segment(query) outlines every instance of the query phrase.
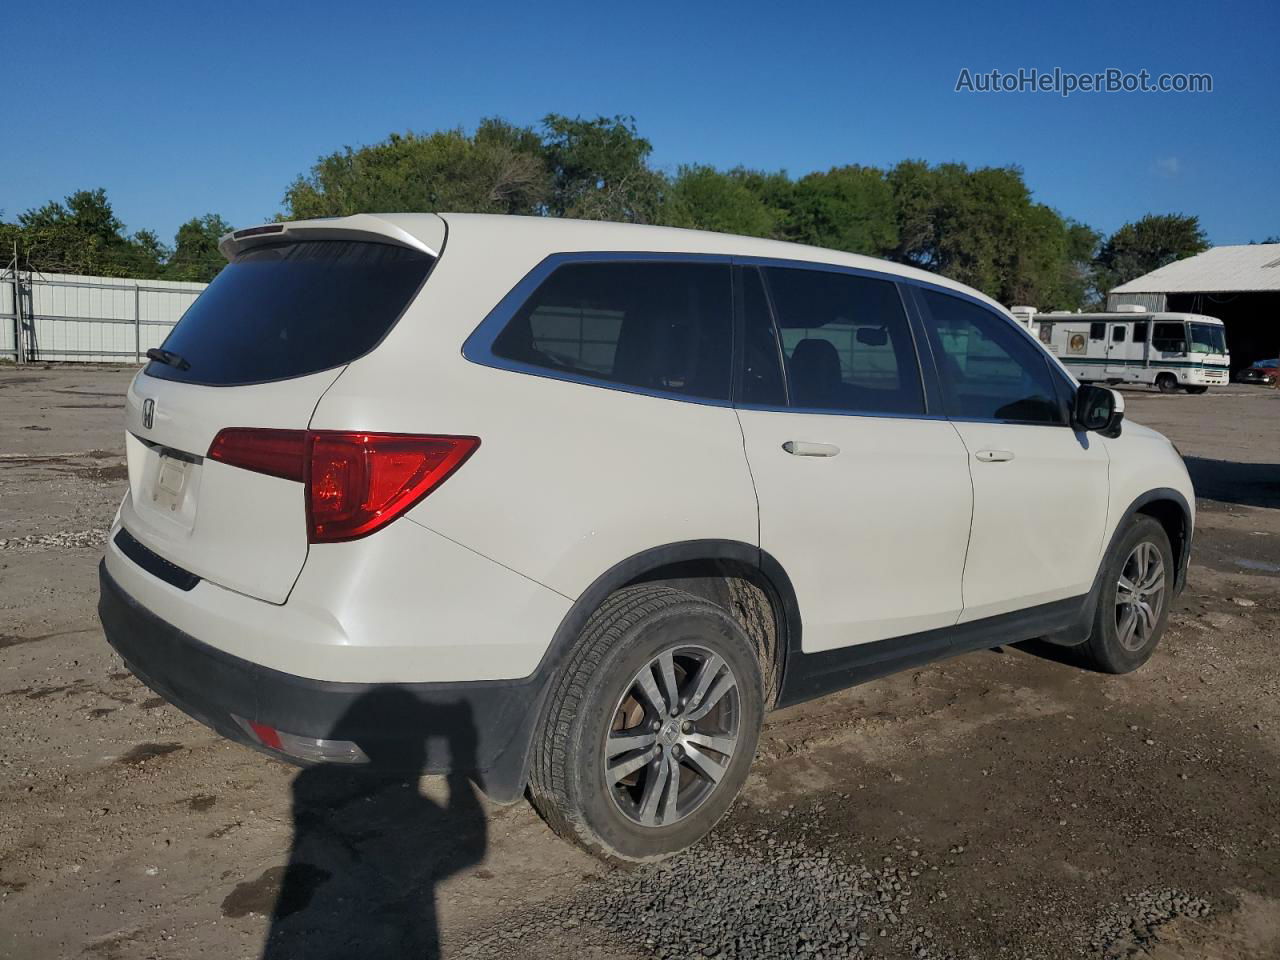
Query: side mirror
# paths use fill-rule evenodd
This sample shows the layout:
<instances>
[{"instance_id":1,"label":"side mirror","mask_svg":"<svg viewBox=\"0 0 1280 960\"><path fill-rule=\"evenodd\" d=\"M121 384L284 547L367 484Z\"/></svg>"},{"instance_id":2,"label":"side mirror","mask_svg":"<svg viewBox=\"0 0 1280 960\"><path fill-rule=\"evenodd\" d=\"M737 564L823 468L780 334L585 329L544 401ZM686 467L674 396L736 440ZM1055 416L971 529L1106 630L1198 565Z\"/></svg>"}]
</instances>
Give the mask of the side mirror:
<instances>
[{"instance_id":1,"label":"side mirror","mask_svg":"<svg viewBox=\"0 0 1280 960\"><path fill-rule=\"evenodd\" d=\"M1073 413L1074 426L1080 430L1100 433L1103 437L1114 438L1120 436L1122 423L1124 416L1124 400L1122 395L1112 389L1084 383L1078 388L1075 399Z\"/></svg>"},{"instance_id":2,"label":"side mirror","mask_svg":"<svg viewBox=\"0 0 1280 960\"><path fill-rule=\"evenodd\" d=\"M859 327L856 332L856 338L859 343L870 346L878 347L886 345L888 341L888 335L887 330L883 327Z\"/></svg>"}]
</instances>

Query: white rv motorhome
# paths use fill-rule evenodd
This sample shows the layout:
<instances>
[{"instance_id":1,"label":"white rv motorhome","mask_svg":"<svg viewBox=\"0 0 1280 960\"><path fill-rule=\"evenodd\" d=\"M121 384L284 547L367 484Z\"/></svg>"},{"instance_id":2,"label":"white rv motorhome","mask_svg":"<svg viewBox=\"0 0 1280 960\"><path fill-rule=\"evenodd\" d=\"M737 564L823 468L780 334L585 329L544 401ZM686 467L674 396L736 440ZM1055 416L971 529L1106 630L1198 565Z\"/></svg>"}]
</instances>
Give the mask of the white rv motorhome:
<instances>
[{"instance_id":1,"label":"white rv motorhome","mask_svg":"<svg viewBox=\"0 0 1280 960\"><path fill-rule=\"evenodd\" d=\"M1138 309L1093 313L1046 313L1033 316L1039 338L1080 382L1137 383L1152 385L1169 394L1183 388L1189 393L1203 393L1212 385L1226 385L1229 379L1229 359L1223 322L1213 317L1183 313L1153 313Z\"/></svg>"}]
</instances>

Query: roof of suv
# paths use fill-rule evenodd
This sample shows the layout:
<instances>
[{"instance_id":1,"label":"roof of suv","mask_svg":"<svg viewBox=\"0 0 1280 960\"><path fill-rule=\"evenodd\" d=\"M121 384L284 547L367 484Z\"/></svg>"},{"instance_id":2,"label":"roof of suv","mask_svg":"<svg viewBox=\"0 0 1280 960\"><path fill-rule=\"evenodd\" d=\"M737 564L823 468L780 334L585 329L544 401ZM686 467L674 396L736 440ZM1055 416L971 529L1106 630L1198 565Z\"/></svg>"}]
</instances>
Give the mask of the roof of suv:
<instances>
[{"instance_id":1,"label":"roof of suv","mask_svg":"<svg viewBox=\"0 0 1280 960\"><path fill-rule=\"evenodd\" d=\"M443 212L439 213L384 213L286 222L282 230L335 235L380 233L404 243L407 235L418 242L410 244L435 254L446 243L441 224L447 225L449 240L463 240L489 247L512 245L546 255L562 252L630 251L672 253L699 253L805 261L851 267L914 279L961 292L983 301L1004 315L1011 316L1002 305L978 291L941 275L880 259L813 246L691 229L547 217ZM227 254L259 240L256 236L243 241L246 230L223 237L222 250ZM279 239L265 235L262 240Z\"/></svg>"}]
</instances>

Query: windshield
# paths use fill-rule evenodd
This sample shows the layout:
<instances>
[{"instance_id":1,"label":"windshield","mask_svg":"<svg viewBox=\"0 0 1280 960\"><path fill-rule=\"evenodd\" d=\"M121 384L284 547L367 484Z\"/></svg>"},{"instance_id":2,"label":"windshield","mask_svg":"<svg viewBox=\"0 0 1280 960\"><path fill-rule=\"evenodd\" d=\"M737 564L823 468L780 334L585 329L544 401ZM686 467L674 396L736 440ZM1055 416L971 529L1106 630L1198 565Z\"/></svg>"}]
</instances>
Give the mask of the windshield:
<instances>
[{"instance_id":1,"label":"windshield","mask_svg":"<svg viewBox=\"0 0 1280 960\"><path fill-rule=\"evenodd\" d=\"M1193 322L1189 324L1191 333L1191 349L1192 353L1213 354L1226 354L1226 349L1224 327L1219 325Z\"/></svg>"},{"instance_id":2,"label":"windshield","mask_svg":"<svg viewBox=\"0 0 1280 960\"><path fill-rule=\"evenodd\" d=\"M406 247L371 242L320 240L255 246L232 260L186 312L162 345L173 361L153 358L146 371L148 376L191 383L222 386L256 383L299 377L348 363L372 349L389 331L423 283L434 258Z\"/></svg>"}]
</instances>

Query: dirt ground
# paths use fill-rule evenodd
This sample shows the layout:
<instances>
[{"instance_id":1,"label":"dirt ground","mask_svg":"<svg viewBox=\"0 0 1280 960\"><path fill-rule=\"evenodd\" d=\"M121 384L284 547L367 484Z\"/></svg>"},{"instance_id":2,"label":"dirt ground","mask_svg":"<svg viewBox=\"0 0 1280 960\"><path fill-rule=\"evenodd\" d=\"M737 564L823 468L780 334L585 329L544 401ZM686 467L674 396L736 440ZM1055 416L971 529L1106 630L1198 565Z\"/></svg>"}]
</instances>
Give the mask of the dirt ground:
<instances>
[{"instance_id":1,"label":"dirt ground","mask_svg":"<svg viewBox=\"0 0 1280 960\"><path fill-rule=\"evenodd\" d=\"M707 843L659 869L612 871L554 837L525 803L499 808L442 779L382 788L309 780L292 767L223 740L161 701L126 672L105 643L95 616L96 570L104 530L125 487L121 398L131 370L3 367L0 382L0 956L18 958L220 958L432 955L437 938L444 956L621 958L827 954L878 957L1043 958L1145 956L1176 960L1280 957L1280 660L1276 657L1280 578L1280 391L1232 386L1200 397L1128 391L1129 417L1164 431L1179 445L1197 482L1199 515L1190 579L1155 658L1138 673L1116 678L1081 670L1062 652L1008 649L970 654L773 714L742 800ZM828 950L812 931L845 944Z\"/></svg>"}]
</instances>

